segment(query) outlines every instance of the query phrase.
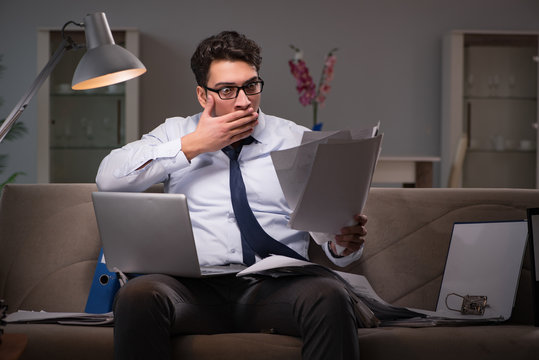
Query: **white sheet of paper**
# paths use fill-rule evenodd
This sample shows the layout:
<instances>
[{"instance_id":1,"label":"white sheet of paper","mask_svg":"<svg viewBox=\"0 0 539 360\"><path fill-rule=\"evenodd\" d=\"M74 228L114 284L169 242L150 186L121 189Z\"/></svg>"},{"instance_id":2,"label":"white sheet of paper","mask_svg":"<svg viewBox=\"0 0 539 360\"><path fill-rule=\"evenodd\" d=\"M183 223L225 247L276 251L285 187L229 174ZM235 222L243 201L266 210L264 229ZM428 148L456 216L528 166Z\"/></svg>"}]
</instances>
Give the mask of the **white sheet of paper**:
<instances>
[{"instance_id":1,"label":"white sheet of paper","mask_svg":"<svg viewBox=\"0 0 539 360\"><path fill-rule=\"evenodd\" d=\"M245 269L238 273L237 276L241 276L253 273L274 269L285 267L312 265L313 263L306 261L288 257L280 255L272 255L262 259Z\"/></svg>"},{"instance_id":2,"label":"white sheet of paper","mask_svg":"<svg viewBox=\"0 0 539 360\"><path fill-rule=\"evenodd\" d=\"M327 143L331 139L351 139L350 131L337 131L325 132L313 131L311 132L305 132L303 136L301 145L293 148L272 152L271 155L274 166L277 172L279 181L287 202L292 209L296 207L300 197L307 183L314 161L317 149L319 144Z\"/></svg>"},{"instance_id":3,"label":"white sheet of paper","mask_svg":"<svg viewBox=\"0 0 539 360\"><path fill-rule=\"evenodd\" d=\"M335 142L324 144L319 144L310 175L291 216L290 226L295 229L335 234L340 232L342 226L349 226L355 214L361 213L366 202L378 156L383 135L379 135L374 138L342 142Z\"/></svg>"},{"instance_id":4,"label":"white sheet of paper","mask_svg":"<svg viewBox=\"0 0 539 360\"><path fill-rule=\"evenodd\" d=\"M35 322L52 321L50 322L65 320L85 320L102 321L114 317L112 312L101 314L80 313L66 312L56 312L34 311L20 310L18 311L7 315L5 319L6 323L16 323Z\"/></svg>"},{"instance_id":5,"label":"white sheet of paper","mask_svg":"<svg viewBox=\"0 0 539 360\"><path fill-rule=\"evenodd\" d=\"M328 139L343 139L348 140L352 139L350 130L340 130L336 131L308 131L304 132L301 142L302 145L307 143L324 141Z\"/></svg>"},{"instance_id":6,"label":"white sheet of paper","mask_svg":"<svg viewBox=\"0 0 539 360\"><path fill-rule=\"evenodd\" d=\"M380 303L390 305L386 301L381 298L375 291L370 283L365 276L357 274L338 271L334 271L338 274L348 282L352 287L356 293L369 298L374 299L380 302Z\"/></svg>"},{"instance_id":7,"label":"white sheet of paper","mask_svg":"<svg viewBox=\"0 0 539 360\"><path fill-rule=\"evenodd\" d=\"M305 132L300 146L270 153L282 190L289 205L293 210L289 224L292 228L315 232L338 233L342 227L351 225L353 215L360 212L365 204L374 170L380 151L382 135L378 135L379 123L375 127L359 130L347 130L319 132Z\"/></svg>"}]
</instances>

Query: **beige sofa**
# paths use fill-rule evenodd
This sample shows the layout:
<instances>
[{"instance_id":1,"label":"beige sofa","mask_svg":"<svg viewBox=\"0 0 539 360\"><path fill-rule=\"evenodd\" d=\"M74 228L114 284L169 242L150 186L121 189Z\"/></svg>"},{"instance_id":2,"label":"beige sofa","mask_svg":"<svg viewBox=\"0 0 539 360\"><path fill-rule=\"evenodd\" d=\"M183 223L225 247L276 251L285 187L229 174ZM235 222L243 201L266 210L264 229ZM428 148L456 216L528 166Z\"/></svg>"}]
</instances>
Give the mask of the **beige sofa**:
<instances>
[{"instance_id":1,"label":"beige sofa","mask_svg":"<svg viewBox=\"0 0 539 360\"><path fill-rule=\"evenodd\" d=\"M370 194L365 212L369 217L367 246L362 259L343 270L365 275L382 298L393 304L434 310L448 247L451 225L457 221L524 219L526 207L539 207L539 191L503 189L403 189L373 188ZM49 185L9 185L4 188L0 210L0 298L6 299L10 313L19 309L71 312L83 312L91 283L100 246L90 195L96 189L94 184L53 184ZM503 325L423 328L375 328L358 330L362 359L537 359L539 355L539 329L532 326L532 304L528 252L526 254L513 317ZM69 326L47 324L11 324L6 327L6 333L25 333L29 338L22 359L113 359L113 329L108 327ZM299 359L301 342L298 338L262 333L177 336L173 340L174 359ZM311 260L330 265L319 248L314 244L311 248Z\"/></svg>"}]
</instances>

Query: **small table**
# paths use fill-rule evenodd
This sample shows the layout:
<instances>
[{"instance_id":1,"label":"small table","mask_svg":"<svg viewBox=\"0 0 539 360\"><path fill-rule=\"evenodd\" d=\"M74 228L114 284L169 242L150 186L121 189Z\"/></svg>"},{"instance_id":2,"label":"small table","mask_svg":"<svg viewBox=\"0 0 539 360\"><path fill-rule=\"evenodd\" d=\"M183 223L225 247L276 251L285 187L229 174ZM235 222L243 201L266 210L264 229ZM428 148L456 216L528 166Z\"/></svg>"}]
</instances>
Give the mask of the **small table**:
<instances>
[{"instance_id":1,"label":"small table","mask_svg":"<svg viewBox=\"0 0 539 360\"><path fill-rule=\"evenodd\" d=\"M26 334L3 334L1 338L2 342L0 345L0 359L5 360L14 360L19 359L25 348L28 340Z\"/></svg>"},{"instance_id":2,"label":"small table","mask_svg":"<svg viewBox=\"0 0 539 360\"><path fill-rule=\"evenodd\" d=\"M415 184L415 187L433 187L433 163L440 161L440 157L401 156L380 156L373 177L373 183L390 183Z\"/></svg>"}]
</instances>

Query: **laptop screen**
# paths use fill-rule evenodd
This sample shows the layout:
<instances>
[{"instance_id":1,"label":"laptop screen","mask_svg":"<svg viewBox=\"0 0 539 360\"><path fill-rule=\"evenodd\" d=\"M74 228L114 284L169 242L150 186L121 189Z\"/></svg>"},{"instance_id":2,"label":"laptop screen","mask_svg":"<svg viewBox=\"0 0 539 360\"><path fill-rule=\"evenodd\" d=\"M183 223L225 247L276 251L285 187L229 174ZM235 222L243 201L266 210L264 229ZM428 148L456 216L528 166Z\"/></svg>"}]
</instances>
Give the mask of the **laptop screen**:
<instances>
[{"instance_id":1,"label":"laptop screen","mask_svg":"<svg viewBox=\"0 0 539 360\"><path fill-rule=\"evenodd\" d=\"M531 208L527 209L528 225L528 238L530 248L531 266L532 288L534 312L534 325L539 327L539 208Z\"/></svg>"},{"instance_id":2,"label":"laptop screen","mask_svg":"<svg viewBox=\"0 0 539 360\"><path fill-rule=\"evenodd\" d=\"M527 221L507 221L458 223L454 224L440 292L436 311L456 317L471 318L475 317L508 319L511 315L514 304L527 238ZM463 298L467 296L487 296L487 305L483 315L461 314Z\"/></svg>"}]
</instances>

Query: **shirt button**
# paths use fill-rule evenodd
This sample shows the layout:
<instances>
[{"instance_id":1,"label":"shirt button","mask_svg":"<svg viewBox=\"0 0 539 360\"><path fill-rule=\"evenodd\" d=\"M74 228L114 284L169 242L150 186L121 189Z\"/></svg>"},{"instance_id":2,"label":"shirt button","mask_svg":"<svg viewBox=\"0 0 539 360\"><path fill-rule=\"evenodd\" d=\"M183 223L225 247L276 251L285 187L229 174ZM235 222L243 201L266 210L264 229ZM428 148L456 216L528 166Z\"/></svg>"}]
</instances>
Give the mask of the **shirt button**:
<instances>
[{"instance_id":1,"label":"shirt button","mask_svg":"<svg viewBox=\"0 0 539 360\"><path fill-rule=\"evenodd\" d=\"M232 253L236 253L236 249L231 249L230 252Z\"/></svg>"}]
</instances>

